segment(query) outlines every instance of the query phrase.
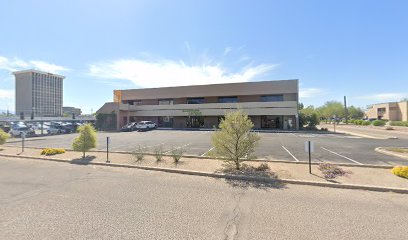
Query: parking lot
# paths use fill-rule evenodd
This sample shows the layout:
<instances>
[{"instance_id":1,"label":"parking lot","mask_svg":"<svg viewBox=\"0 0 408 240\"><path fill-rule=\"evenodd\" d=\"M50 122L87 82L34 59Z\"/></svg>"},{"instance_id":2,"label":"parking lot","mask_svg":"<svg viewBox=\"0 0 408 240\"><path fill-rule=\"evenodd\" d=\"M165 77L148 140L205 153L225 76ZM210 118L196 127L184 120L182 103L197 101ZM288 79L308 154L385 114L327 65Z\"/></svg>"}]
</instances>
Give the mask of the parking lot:
<instances>
[{"instance_id":1,"label":"parking lot","mask_svg":"<svg viewBox=\"0 0 408 240\"><path fill-rule=\"evenodd\" d=\"M274 133L258 132L261 137L260 142L256 149L255 156L260 159L275 160L300 161L308 161L308 155L304 150L304 142L310 140L314 142L315 147L315 151L312 155L312 161L317 162L323 161L337 163L364 164L395 165L407 165L408 161L400 158L384 155L373 150L377 147L382 147L393 146L395 147L407 145L404 140L396 139L369 139L345 134L325 133L307 133L303 132L285 133L280 132ZM106 150L106 137L110 136L110 151L131 151L136 149L140 145L149 152L152 152L154 148L162 144L168 154L172 148L179 147L185 149L186 154L200 156L207 156L212 149L211 142L211 135L212 131L191 131L169 130L155 130L146 132L99 132L97 150ZM66 135L44 136L27 139L25 145L28 147L36 147L71 148L71 143L78 134L64 134ZM21 139L17 138L12 138L5 146L21 146Z\"/></svg>"}]
</instances>

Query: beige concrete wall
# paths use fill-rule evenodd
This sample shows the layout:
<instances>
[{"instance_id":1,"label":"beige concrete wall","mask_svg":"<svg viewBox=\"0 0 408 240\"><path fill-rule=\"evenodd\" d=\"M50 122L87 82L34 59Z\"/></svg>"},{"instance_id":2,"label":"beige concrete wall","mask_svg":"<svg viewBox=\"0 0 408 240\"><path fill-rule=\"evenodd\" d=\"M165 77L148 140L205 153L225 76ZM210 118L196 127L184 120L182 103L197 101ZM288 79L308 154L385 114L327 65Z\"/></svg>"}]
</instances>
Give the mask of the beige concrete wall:
<instances>
[{"instance_id":1,"label":"beige concrete wall","mask_svg":"<svg viewBox=\"0 0 408 240\"><path fill-rule=\"evenodd\" d=\"M379 117L377 113L379 108L384 108L387 110L386 111L382 118L383 119L394 121L407 121L408 114L407 111L407 102L401 102L397 103L394 102L390 103L386 103L376 104L371 107L373 108L368 109L365 114L367 118L377 118Z\"/></svg>"},{"instance_id":2,"label":"beige concrete wall","mask_svg":"<svg viewBox=\"0 0 408 240\"><path fill-rule=\"evenodd\" d=\"M283 80L281 81L273 81L255 82L237 83L221 84L203 85L172 87L161 88L141 89L122 90L122 100L148 99L171 98L203 97L208 96L232 96L255 95L287 94L285 93L294 94L298 94L298 80Z\"/></svg>"},{"instance_id":3,"label":"beige concrete wall","mask_svg":"<svg viewBox=\"0 0 408 240\"><path fill-rule=\"evenodd\" d=\"M297 102L293 101L288 101L286 102L257 102L235 103L222 103L200 104L190 104L168 105L134 106L129 106L132 112L132 116L188 116L188 110L192 109L196 109L200 111L203 116L221 116L230 111L235 110L239 108L243 109L249 115L297 115Z\"/></svg>"},{"instance_id":4,"label":"beige concrete wall","mask_svg":"<svg viewBox=\"0 0 408 240\"><path fill-rule=\"evenodd\" d=\"M408 102L399 102L398 104L400 115L400 120L403 121L408 121Z\"/></svg>"}]
</instances>

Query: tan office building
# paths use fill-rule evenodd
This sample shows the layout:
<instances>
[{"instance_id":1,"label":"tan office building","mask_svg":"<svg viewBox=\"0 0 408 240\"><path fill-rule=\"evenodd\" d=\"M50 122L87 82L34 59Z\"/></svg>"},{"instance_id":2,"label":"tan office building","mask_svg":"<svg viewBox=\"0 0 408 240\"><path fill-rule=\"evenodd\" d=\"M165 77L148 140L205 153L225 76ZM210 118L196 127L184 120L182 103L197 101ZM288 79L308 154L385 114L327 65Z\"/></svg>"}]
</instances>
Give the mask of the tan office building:
<instances>
[{"instance_id":1,"label":"tan office building","mask_svg":"<svg viewBox=\"0 0 408 240\"><path fill-rule=\"evenodd\" d=\"M34 113L34 116L50 116L48 117L62 116L63 94L63 80L65 77L60 75L34 70L25 70L13 72L15 79L15 103L16 101L15 110L17 115L23 115L27 117Z\"/></svg>"},{"instance_id":2,"label":"tan office building","mask_svg":"<svg viewBox=\"0 0 408 240\"><path fill-rule=\"evenodd\" d=\"M375 104L370 107L370 108L365 112L366 118L373 119L380 119L394 121L408 121L408 101L403 101L399 102L394 102Z\"/></svg>"},{"instance_id":3,"label":"tan office building","mask_svg":"<svg viewBox=\"0 0 408 240\"><path fill-rule=\"evenodd\" d=\"M114 90L114 102L105 103L97 112L103 114L116 114L117 129L130 122L137 122L146 120L156 122L159 128L212 128L218 125L222 116L229 111L235 110L239 108L245 111L250 117L256 129L298 129L298 80L283 80L279 81L271 81L236 83L188 86L123 90Z\"/></svg>"}]
</instances>

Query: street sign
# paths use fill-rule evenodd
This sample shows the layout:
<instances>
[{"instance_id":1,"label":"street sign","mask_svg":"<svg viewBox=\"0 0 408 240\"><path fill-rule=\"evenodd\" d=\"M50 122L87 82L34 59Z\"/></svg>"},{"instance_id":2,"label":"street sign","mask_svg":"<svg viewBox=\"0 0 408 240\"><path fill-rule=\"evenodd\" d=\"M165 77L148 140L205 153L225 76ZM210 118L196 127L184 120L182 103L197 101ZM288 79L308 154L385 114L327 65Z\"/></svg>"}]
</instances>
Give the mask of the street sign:
<instances>
[{"instance_id":1,"label":"street sign","mask_svg":"<svg viewBox=\"0 0 408 240\"><path fill-rule=\"evenodd\" d=\"M309 151L309 142L310 142L310 151L312 154L314 151L314 142L310 141L307 141L305 143L305 148L304 148L306 153L308 153Z\"/></svg>"}]
</instances>

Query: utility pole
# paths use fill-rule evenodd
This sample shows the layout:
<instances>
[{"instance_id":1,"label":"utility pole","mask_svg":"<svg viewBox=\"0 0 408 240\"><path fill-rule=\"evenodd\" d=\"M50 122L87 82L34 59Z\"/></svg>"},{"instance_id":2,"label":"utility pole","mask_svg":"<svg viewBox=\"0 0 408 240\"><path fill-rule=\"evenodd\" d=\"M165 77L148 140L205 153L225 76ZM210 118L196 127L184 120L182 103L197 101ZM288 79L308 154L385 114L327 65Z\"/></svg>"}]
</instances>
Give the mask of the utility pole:
<instances>
[{"instance_id":1,"label":"utility pole","mask_svg":"<svg viewBox=\"0 0 408 240\"><path fill-rule=\"evenodd\" d=\"M344 101L345 115L346 124L348 124L348 112L347 103L346 96L344 96Z\"/></svg>"}]
</instances>

